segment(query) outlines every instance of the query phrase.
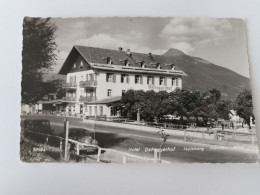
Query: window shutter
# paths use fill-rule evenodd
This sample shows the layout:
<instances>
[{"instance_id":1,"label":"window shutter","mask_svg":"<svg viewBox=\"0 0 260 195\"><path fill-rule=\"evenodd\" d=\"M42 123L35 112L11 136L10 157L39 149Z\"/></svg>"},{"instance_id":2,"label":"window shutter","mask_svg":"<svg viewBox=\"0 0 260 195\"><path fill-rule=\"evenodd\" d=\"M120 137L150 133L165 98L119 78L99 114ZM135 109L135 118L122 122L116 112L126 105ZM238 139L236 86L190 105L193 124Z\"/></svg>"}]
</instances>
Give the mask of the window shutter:
<instances>
[{"instance_id":1,"label":"window shutter","mask_svg":"<svg viewBox=\"0 0 260 195\"><path fill-rule=\"evenodd\" d=\"M74 83L76 83L76 76L74 76Z\"/></svg>"},{"instance_id":2,"label":"window shutter","mask_svg":"<svg viewBox=\"0 0 260 195\"><path fill-rule=\"evenodd\" d=\"M116 83L116 74L113 74L113 82Z\"/></svg>"},{"instance_id":3,"label":"window shutter","mask_svg":"<svg viewBox=\"0 0 260 195\"><path fill-rule=\"evenodd\" d=\"M108 82L108 74L106 74L106 82Z\"/></svg>"},{"instance_id":4,"label":"window shutter","mask_svg":"<svg viewBox=\"0 0 260 195\"><path fill-rule=\"evenodd\" d=\"M154 85L154 77L152 77L152 85Z\"/></svg>"},{"instance_id":5,"label":"window shutter","mask_svg":"<svg viewBox=\"0 0 260 195\"><path fill-rule=\"evenodd\" d=\"M167 86L167 78L164 78L164 85Z\"/></svg>"},{"instance_id":6,"label":"window shutter","mask_svg":"<svg viewBox=\"0 0 260 195\"><path fill-rule=\"evenodd\" d=\"M140 84L143 84L143 78L144 77L140 76Z\"/></svg>"},{"instance_id":7,"label":"window shutter","mask_svg":"<svg viewBox=\"0 0 260 195\"><path fill-rule=\"evenodd\" d=\"M129 77L130 76L126 75L126 83L129 83Z\"/></svg>"},{"instance_id":8,"label":"window shutter","mask_svg":"<svg viewBox=\"0 0 260 195\"><path fill-rule=\"evenodd\" d=\"M88 74L86 74L86 81L88 81Z\"/></svg>"}]
</instances>

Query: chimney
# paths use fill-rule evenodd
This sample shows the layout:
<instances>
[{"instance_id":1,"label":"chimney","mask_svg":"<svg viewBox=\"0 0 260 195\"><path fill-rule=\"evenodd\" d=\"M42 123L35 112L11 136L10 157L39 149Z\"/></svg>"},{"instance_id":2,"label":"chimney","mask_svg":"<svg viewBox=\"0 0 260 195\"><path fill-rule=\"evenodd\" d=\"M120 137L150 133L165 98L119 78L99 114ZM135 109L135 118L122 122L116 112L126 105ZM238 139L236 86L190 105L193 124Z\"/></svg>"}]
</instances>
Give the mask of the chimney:
<instances>
[{"instance_id":1,"label":"chimney","mask_svg":"<svg viewBox=\"0 0 260 195\"><path fill-rule=\"evenodd\" d=\"M152 54L152 53L150 53L148 54L151 59L153 57Z\"/></svg>"},{"instance_id":2,"label":"chimney","mask_svg":"<svg viewBox=\"0 0 260 195\"><path fill-rule=\"evenodd\" d=\"M119 47L119 51L122 51L124 49L121 47Z\"/></svg>"},{"instance_id":3,"label":"chimney","mask_svg":"<svg viewBox=\"0 0 260 195\"><path fill-rule=\"evenodd\" d=\"M131 54L130 49L127 49L127 54L130 55Z\"/></svg>"}]
</instances>

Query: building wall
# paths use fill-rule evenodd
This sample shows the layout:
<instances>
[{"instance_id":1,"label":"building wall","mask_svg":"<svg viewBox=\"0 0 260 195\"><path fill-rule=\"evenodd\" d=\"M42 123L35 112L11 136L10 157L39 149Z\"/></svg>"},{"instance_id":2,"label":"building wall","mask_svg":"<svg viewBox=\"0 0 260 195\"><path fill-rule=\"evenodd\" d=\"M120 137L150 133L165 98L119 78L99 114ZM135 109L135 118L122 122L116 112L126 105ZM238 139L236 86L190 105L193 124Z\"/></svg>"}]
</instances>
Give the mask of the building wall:
<instances>
[{"instance_id":1,"label":"building wall","mask_svg":"<svg viewBox=\"0 0 260 195\"><path fill-rule=\"evenodd\" d=\"M79 86L80 81L86 81L86 75L92 74L96 73L92 70L88 70L79 72L68 73L67 75L66 82L69 83L70 81L70 77L72 77L76 76L77 89L76 87L75 92L77 99L78 102L80 97L81 96L86 96L86 92L83 88ZM72 88L71 90L73 90Z\"/></svg>"},{"instance_id":2,"label":"building wall","mask_svg":"<svg viewBox=\"0 0 260 195\"><path fill-rule=\"evenodd\" d=\"M135 75L139 75L137 74L121 73L114 73L116 76L116 82L107 82L106 79L106 72L101 72L98 74L97 81L97 90L96 88L97 99L101 99L109 97L107 95L108 88L112 90L112 95L110 96L121 96L122 94L122 90L126 91L130 89L139 90L145 90L143 91L153 90L157 92L160 91L165 91L169 92L174 91L178 86L178 88L182 88L182 79L178 77L178 85L176 85L172 86L172 78L174 77L168 77L162 76L167 80L166 82L166 86L164 85L159 85L159 80L160 76L150 75L153 76L154 78L154 85L151 85L147 84L147 76L151 76L144 74L142 75L143 79L143 83L141 84L136 84L135 81ZM129 77L129 83L121 83L121 74L127 74Z\"/></svg>"},{"instance_id":3,"label":"building wall","mask_svg":"<svg viewBox=\"0 0 260 195\"><path fill-rule=\"evenodd\" d=\"M122 96L122 90L126 91L130 89L137 90L145 90L143 91L153 90L157 92L160 91L165 91L169 92L174 91L177 87L182 89L182 78L178 77L178 81L177 85L172 85L172 79L175 76L161 76L166 78L166 85L159 85L160 76L156 75L144 74L142 76L142 80L143 80L142 84L135 84L135 75L140 75L138 74L114 72L116 78L114 82L106 82L107 72L89 69L86 70L71 72L67 74L67 83L70 83L70 77L74 77L77 84L77 88L69 90L76 94L76 102L69 102L66 108L66 112L69 112L70 107L70 113L74 115L80 113L80 105L83 105L83 115L90 115L94 116L95 115L100 116L100 111L99 107L103 105L103 114L110 118L111 112L110 108L103 104L93 105L88 105L85 103L79 102L80 96L86 96L86 90L79 85L80 81L87 81L87 74L96 74L95 78L97 81L97 86L95 90L97 100L108 98L108 89L112 90L111 98L113 96ZM129 79L129 83L121 83L121 74L127 74ZM147 80L148 76L154 76L154 84L152 85L147 84ZM95 113L95 106L97 106L97 113ZM92 108L92 112L90 114L90 107Z\"/></svg>"}]
</instances>

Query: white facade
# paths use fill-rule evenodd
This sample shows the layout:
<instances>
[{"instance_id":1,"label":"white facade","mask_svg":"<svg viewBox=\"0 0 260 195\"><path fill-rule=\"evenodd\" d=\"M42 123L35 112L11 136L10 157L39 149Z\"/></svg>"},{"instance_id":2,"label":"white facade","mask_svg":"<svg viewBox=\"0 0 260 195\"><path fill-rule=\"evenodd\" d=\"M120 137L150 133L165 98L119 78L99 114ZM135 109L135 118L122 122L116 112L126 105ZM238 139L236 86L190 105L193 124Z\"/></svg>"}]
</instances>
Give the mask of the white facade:
<instances>
[{"instance_id":1,"label":"white facade","mask_svg":"<svg viewBox=\"0 0 260 195\"><path fill-rule=\"evenodd\" d=\"M81 114L94 116L95 115L105 115L109 117L111 116L111 111L106 105L102 104L92 105L88 105L80 100L80 98L88 97L92 98L91 102L117 96L122 96L123 93L130 89L137 90L145 90L143 91L153 90L157 92L160 91L165 91L169 92L173 91L177 88L182 88L182 77L160 75L154 74L140 73L116 72L107 71L99 70L87 70L85 71L75 72L67 74L67 84L75 83L75 87L68 88L67 92L67 96L75 99L71 100L68 100L68 104L66 108L66 111L72 114ZM83 87L79 84L83 81L83 82L88 80L89 81L96 81L96 86ZM108 78L112 74L112 79ZM140 81L135 77L140 77ZM103 111L100 110L102 106Z\"/></svg>"}]
</instances>

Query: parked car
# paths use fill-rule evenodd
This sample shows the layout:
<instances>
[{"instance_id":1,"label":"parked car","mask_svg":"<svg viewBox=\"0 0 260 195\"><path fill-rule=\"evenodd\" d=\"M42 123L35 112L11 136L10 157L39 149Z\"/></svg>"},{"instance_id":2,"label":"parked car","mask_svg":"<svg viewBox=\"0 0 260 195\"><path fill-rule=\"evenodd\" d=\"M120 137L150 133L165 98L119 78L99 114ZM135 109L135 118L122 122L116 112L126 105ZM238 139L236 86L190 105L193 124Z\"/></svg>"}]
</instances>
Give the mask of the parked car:
<instances>
[{"instance_id":1,"label":"parked car","mask_svg":"<svg viewBox=\"0 0 260 195\"><path fill-rule=\"evenodd\" d=\"M79 153L80 155L84 154L97 153L98 149L98 148L94 146L98 146L98 141L92 137L91 133L86 129L82 128L70 128L69 131L69 139L70 139L83 143L92 145L90 146L84 146L80 145L79 148ZM70 150L75 152L76 150L76 144L74 143L72 143L70 149Z\"/></svg>"},{"instance_id":2,"label":"parked car","mask_svg":"<svg viewBox=\"0 0 260 195\"><path fill-rule=\"evenodd\" d=\"M24 130L24 135L26 138L30 138L37 142L41 142L45 141L46 137L46 136L40 134L53 135L54 135L54 129L51 128L50 121L46 119L26 119L23 124L22 126L22 130Z\"/></svg>"}]
</instances>

